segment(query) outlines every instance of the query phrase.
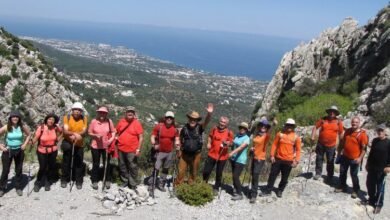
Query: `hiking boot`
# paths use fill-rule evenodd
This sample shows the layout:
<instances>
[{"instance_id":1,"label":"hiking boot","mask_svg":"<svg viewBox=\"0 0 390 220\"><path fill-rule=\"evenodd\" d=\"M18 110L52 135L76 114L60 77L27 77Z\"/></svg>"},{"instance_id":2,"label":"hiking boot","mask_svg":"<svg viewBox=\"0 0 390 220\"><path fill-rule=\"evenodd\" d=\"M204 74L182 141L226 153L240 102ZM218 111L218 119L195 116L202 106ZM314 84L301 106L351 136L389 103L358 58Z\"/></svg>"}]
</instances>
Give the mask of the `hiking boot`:
<instances>
[{"instance_id":1,"label":"hiking boot","mask_svg":"<svg viewBox=\"0 0 390 220\"><path fill-rule=\"evenodd\" d=\"M325 179L325 183L331 185L333 182L333 176L329 176Z\"/></svg>"},{"instance_id":2,"label":"hiking boot","mask_svg":"<svg viewBox=\"0 0 390 220\"><path fill-rule=\"evenodd\" d=\"M5 193L3 190L0 190L0 197L3 197Z\"/></svg>"},{"instance_id":3,"label":"hiking boot","mask_svg":"<svg viewBox=\"0 0 390 220\"><path fill-rule=\"evenodd\" d=\"M79 190L83 189L82 188L82 183L76 183L76 188Z\"/></svg>"},{"instance_id":4,"label":"hiking boot","mask_svg":"<svg viewBox=\"0 0 390 220\"><path fill-rule=\"evenodd\" d=\"M283 191L282 190L278 190L276 191L276 195L278 198L282 198L282 195Z\"/></svg>"},{"instance_id":5,"label":"hiking boot","mask_svg":"<svg viewBox=\"0 0 390 220\"><path fill-rule=\"evenodd\" d=\"M33 189L35 193L36 192L39 192L40 188L41 187L37 184L35 184Z\"/></svg>"},{"instance_id":6,"label":"hiking boot","mask_svg":"<svg viewBox=\"0 0 390 220\"><path fill-rule=\"evenodd\" d=\"M243 195L242 194L238 194L232 197L233 202L234 201L241 200L243 199Z\"/></svg>"},{"instance_id":7,"label":"hiking boot","mask_svg":"<svg viewBox=\"0 0 390 220\"><path fill-rule=\"evenodd\" d=\"M107 181L105 185L106 190L107 189L110 189L111 187L111 182Z\"/></svg>"},{"instance_id":8,"label":"hiking boot","mask_svg":"<svg viewBox=\"0 0 390 220\"><path fill-rule=\"evenodd\" d=\"M92 188L95 190L98 190L98 183L97 182L93 182L92 184Z\"/></svg>"},{"instance_id":9,"label":"hiking boot","mask_svg":"<svg viewBox=\"0 0 390 220\"><path fill-rule=\"evenodd\" d=\"M45 184L45 191L50 191L51 187L50 188L50 184Z\"/></svg>"},{"instance_id":10,"label":"hiking boot","mask_svg":"<svg viewBox=\"0 0 390 220\"><path fill-rule=\"evenodd\" d=\"M374 214L379 214L381 211L381 207L376 207L373 211Z\"/></svg>"},{"instance_id":11,"label":"hiking boot","mask_svg":"<svg viewBox=\"0 0 390 220\"><path fill-rule=\"evenodd\" d=\"M252 197L250 200L251 205L252 204L256 203L256 197Z\"/></svg>"},{"instance_id":12,"label":"hiking boot","mask_svg":"<svg viewBox=\"0 0 390 220\"><path fill-rule=\"evenodd\" d=\"M148 188L149 196L154 197L154 192L152 186L149 186Z\"/></svg>"},{"instance_id":13,"label":"hiking boot","mask_svg":"<svg viewBox=\"0 0 390 220\"><path fill-rule=\"evenodd\" d=\"M266 189L265 190L260 192L259 196L263 197L270 196L271 195L271 191L272 190Z\"/></svg>"},{"instance_id":14,"label":"hiking boot","mask_svg":"<svg viewBox=\"0 0 390 220\"><path fill-rule=\"evenodd\" d=\"M61 186L62 188L66 188L67 186L67 182L65 181L61 181Z\"/></svg>"},{"instance_id":15,"label":"hiking boot","mask_svg":"<svg viewBox=\"0 0 390 220\"><path fill-rule=\"evenodd\" d=\"M18 196L22 196L23 195L23 191L20 189L16 189L16 193Z\"/></svg>"},{"instance_id":16,"label":"hiking boot","mask_svg":"<svg viewBox=\"0 0 390 220\"><path fill-rule=\"evenodd\" d=\"M218 196L219 192L219 190L214 188L213 190L213 194L214 196Z\"/></svg>"},{"instance_id":17,"label":"hiking boot","mask_svg":"<svg viewBox=\"0 0 390 220\"><path fill-rule=\"evenodd\" d=\"M163 192L166 192L166 190L164 186L166 184L162 183L158 183L160 184L157 184L157 189L158 189Z\"/></svg>"},{"instance_id":18,"label":"hiking boot","mask_svg":"<svg viewBox=\"0 0 390 220\"><path fill-rule=\"evenodd\" d=\"M354 191L353 191L351 195L351 198L356 199L358 197L358 193Z\"/></svg>"},{"instance_id":19,"label":"hiking boot","mask_svg":"<svg viewBox=\"0 0 390 220\"><path fill-rule=\"evenodd\" d=\"M318 180L322 177L321 176L320 174L316 174L313 178L314 180Z\"/></svg>"},{"instance_id":20,"label":"hiking boot","mask_svg":"<svg viewBox=\"0 0 390 220\"><path fill-rule=\"evenodd\" d=\"M120 186L121 188L125 188L128 187L128 182L122 182Z\"/></svg>"}]
</instances>

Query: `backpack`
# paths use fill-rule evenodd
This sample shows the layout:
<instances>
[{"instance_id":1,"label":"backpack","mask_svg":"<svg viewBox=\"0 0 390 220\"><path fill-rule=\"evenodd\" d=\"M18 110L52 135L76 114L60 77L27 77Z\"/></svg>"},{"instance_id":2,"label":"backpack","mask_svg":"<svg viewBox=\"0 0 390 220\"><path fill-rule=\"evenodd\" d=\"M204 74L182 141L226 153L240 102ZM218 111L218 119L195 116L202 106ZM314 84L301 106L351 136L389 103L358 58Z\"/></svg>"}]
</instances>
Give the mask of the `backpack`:
<instances>
[{"instance_id":1,"label":"backpack","mask_svg":"<svg viewBox=\"0 0 390 220\"><path fill-rule=\"evenodd\" d=\"M182 141L183 145L183 150L184 152L192 154L197 152L201 150L203 145L203 136L200 131L201 124L200 126L198 123L194 129L195 131L193 135L194 136L190 136L187 125L183 127L182 132L184 133Z\"/></svg>"}]
</instances>

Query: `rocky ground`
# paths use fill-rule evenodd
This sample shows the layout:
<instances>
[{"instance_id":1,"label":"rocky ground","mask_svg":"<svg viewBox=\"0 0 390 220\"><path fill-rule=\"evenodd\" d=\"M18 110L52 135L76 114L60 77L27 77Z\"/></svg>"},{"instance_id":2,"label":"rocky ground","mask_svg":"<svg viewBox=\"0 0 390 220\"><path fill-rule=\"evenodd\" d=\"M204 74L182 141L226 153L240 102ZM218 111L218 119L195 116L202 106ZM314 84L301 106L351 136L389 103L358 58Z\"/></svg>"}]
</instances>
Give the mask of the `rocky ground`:
<instances>
[{"instance_id":1,"label":"rocky ground","mask_svg":"<svg viewBox=\"0 0 390 220\"><path fill-rule=\"evenodd\" d=\"M13 188L0 199L0 219L94 219L98 218L105 219L128 219L129 217L137 219L261 219L373 219L372 208L362 206L359 199L352 199L348 193L334 193L334 188L320 181L308 180L303 176L292 179L283 195L282 199L277 198L273 193L271 197L258 197L257 203L253 205L246 199L239 201L232 201L230 195L223 191L220 199L216 198L210 203L202 207L192 207L184 204L176 198L170 198L169 193L156 191L155 202L146 203L124 209L117 213L103 207L102 198L107 194L90 188L90 179L85 177L85 182L82 190L78 190L74 187L71 193L69 187L65 189L61 188L59 182L52 186L52 190L48 193L42 189L37 193L33 192L27 198L27 187L24 188L24 193L22 197L17 196ZM386 196L384 210L374 218L378 219L390 219L389 200ZM366 171L361 171L360 176L362 190L365 191L365 181ZM115 183L109 192L118 192ZM389 189L387 185L386 195L389 195Z\"/></svg>"}]
</instances>

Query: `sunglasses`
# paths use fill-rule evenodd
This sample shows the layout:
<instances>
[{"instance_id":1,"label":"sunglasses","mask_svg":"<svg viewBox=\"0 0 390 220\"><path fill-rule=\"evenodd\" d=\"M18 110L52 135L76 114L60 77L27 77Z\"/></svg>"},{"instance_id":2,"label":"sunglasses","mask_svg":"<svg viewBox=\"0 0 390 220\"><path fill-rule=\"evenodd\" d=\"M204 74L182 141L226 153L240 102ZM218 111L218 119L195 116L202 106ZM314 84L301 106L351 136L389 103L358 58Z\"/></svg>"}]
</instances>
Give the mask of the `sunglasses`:
<instances>
[{"instance_id":1,"label":"sunglasses","mask_svg":"<svg viewBox=\"0 0 390 220\"><path fill-rule=\"evenodd\" d=\"M165 119L168 119L173 120L175 118L170 116L169 117L165 117Z\"/></svg>"}]
</instances>

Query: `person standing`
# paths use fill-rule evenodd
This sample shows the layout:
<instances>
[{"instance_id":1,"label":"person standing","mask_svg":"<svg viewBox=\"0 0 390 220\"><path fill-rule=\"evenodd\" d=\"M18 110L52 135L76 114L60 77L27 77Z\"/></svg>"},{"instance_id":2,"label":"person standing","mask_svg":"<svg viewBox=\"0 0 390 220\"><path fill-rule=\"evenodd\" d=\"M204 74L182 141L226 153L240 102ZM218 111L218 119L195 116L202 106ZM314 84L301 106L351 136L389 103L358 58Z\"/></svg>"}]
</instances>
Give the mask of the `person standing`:
<instances>
[{"instance_id":1,"label":"person standing","mask_svg":"<svg viewBox=\"0 0 390 220\"><path fill-rule=\"evenodd\" d=\"M359 117L354 117L351 121L351 127L345 131L342 143L343 148L338 150L340 157L340 169L339 186L335 190L335 192L339 192L346 191L347 186L346 182L347 178L347 173L349 168L351 169L350 173L351 175L353 186L353 191L351 195L352 198L357 198L360 191L360 188L358 176L359 168L361 164L366 151L366 147L368 144L368 138L365 130L360 128L360 121Z\"/></svg>"},{"instance_id":2,"label":"person standing","mask_svg":"<svg viewBox=\"0 0 390 220\"><path fill-rule=\"evenodd\" d=\"M155 164L155 168L152 175L156 179L157 176L162 167L161 179L157 185L157 188L161 191L165 192L165 185L170 166L171 167L174 155L173 156L174 145L178 151L180 146L179 135L178 131L175 126L174 113L171 111L167 111L165 114L163 123L160 123L155 126L152 132L151 139L151 143L154 147L154 149L158 152ZM153 184L155 184L155 180L153 179L154 182L149 186L149 191L153 193Z\"/></svg>"},{"instance_id":3,"label":"person standing","mask_svg":"<svg viewBox=\"0 0 390 220\"><path fill-rule=\"evenodd\" d=\"M62 135L62 129L58 125L59 117L53 113L49 113L44 119L44 123L38 126L36 130L35 135L32 141L32 145L38 142L37 147L37 155L39 163L39 170L37 176L36 182L34 184L34 191L38 192L43 184L45 188L45 191L49 191L51 183L54 178L55 173L56 169L56 160L58 153L58 149L57 144Z\"/></svg>"},{"instance_id":4,"label":"person standing","mask_svg":"<svg viewBox=\"0 0 390 220\"><path fill-rule=\"evenodd\" d=\"M215 184L213 188L215 195L221 186L222 177L224 168L228 157L228 149L231 145L233 140L234 135L232 131L228 129L229 120L226 116L222 116L219 121L218 125L216 127L212 128L209 134L208 140L207 144L208 154L204 167L203 174L203 180L207 183L214 167L216 164L216 179Z\"/></svg>"},{"instance_id":5,"label":"person standing","mask_svg":"<svg viewBox=\"0 0 390 220\"><path fill-rule=\"evenodd\" d=\"M254 155L251 162L252 163L251 170L252 182L250 203L255 203L256 201L257 194L258 190L258 186L260 173L265 162L267 152L266 148L270 138L270 130L271 126L268 121L264 119L257 124L257 128L253 137L253 146L251 149Z\"/></svg>"},{"instance_id":6,"label":"person standing","mask_svg":"<svg viewBox=\"0 0 390 220\"><path fill-rule=\"evenodd\" d=\"M104 166L104 172L106 172L106 187L110 189L111 183L111 179L110 158L107 154L107 150L110 145L114 140L116 131L113 122L107 116L109 112L107 107L101 106L96 110L97 114L97 117L91 121L88 129L88 133L91 138L91 151L93 163L91 174L92 188L96 190L98 189L99 173L100 162L100 158L102 158Z\"/></svg>"},{"instance_id":7,"label":"person standing","mask_svg":"<svg viewBox=\"0 0 390 220\"><path fill-rule=\"evenodd\" d=\"M270 152L272 165L270 174L268 180L267 186L262 195L270 195L276 179L280 172L281 174L281 178L278 189L277 188L276 193L277 197L281 198L284 190L287 185L289 176L292 169L298 165L300 160L301 142L301 138L294 132L295 126L296 128L295 120L289 118L286 122L282 131L277 133L276 135Z\"/></svg>"},{"instance_id":8,"label":"person standing","mask_svg":"<svg viewBox=\"0 0 390 220\"><path fill-rule=\"evenodd\" d=\"M187 168L188 166L190 169L190 176L188 182L190 184L194 182L198 173L198 169L200 164L202 145L203 147L203 140L202 135L207 126L210 121L214 108L213 104L209 103L206 109L207 113L206 117L203 123L200 122L202 118L197 111L193 111L187 114L188 121L185 126L181 129L180 134L181 150L179 154L180 158L179 165L179 172L178 177L175 182L175 186L179 185L183 183Z\"/></svg>"},{"instance_id":9,"label":"person standing","mask_svg":"<svg viewBox=\"0 0 390 220\"><path fill-rule=\"evenodd\" d=\"M79 102L75 102L71 108L71 112L63 116L63 130L64 140L62 141L61 148L63 151L62 174L61 181L61 187L66 188L68 182L76 180L76 189L82 189L84 171L83 161L84 153L84 149L83 147L84 143L83 139L87 131L87 125L88 119L84 111L83 105ZM70 175L72 167L72 157L73 159L73 163L72 178ZM74 149L73 155L71 154Z\"/></svg>"},{"instance_id":10,"label":"person standing","mask_svg":"<svg viewBox=\"0 0 390 220\"><path fill-rule=\"evenodd\" d=\"M125 112L125 116L118 123L116 127L118 133L117 142L118 140L119 162L119 167L121 179L123 183L123 187L127 186L132 189L136 189L138 182L138 164L137 159L141 152L143 141L143 128L141 124L136 117L136 111L134 107L128 107Z\"/></svg>"},{"instance_id":11,"label":"person standing","mask_svg":"<svg viewBox=\"0 0 390 220\"><path fill-rule=\"evenodd\" d=\"M385 124L380 124L376 129L377 137L373 139L370 152L367 160L366 167L367 172L368 170L366 184L369 198L367 202L369 206L370 205L374 207L374 213L376 214L380 213L384 203L384 195L385 189L384 180L389 172L390 174L390 140L387 136L386 131L387 129Z\"/></svg>"},{"instance_id":12,"label":"person standing","mask_svg":"<svg viewBox=\"0 0 390 220\"><path fill-rule=\"evenodd\" d=\"M0 150L3 151L1 158L2 162L2 172L0 180L0 198L4 195L6 190L8 177L12 161L16 162L15 163L15 187L17 195L21 196L23 195L22 188L22 172L24 157L24 151L29 141L30 135L30 131L28 127L24 125L22 121L22 117L19 111L12 111L9 116L7 125L3 126L0 130L0 135L5 134L5 145L0 143Z\"/></svg>"},{"instance_id":13,"label":"person standing","mask_svg":"<svg viewBox=\"0 0 390 220\"><path fill-rule=\"evenodd\" d=\"M317 121L312 131L311 140L315 141L316 132L319 128L319 135L318 142L316 148L316 164L315 171L316 173L313 179L317 180L321 177L324 157L326 154L327 172L327 181L330 182L332 181L334 173L334 162L337 142L341 140L343 136L344 131L343 122L336 117L340 115L340 113L337 106L332 106L326 110L327 116L324 117Z\"/></svg>"},{"instance_id":14,"label":"person standing","mask_svg":"<svg viewBox=\"0 0 390 220\"><path fill-rule=\"evenodd\" d=\"M248 154L248 147L250 143L250 139L248 135L248 131L249 127L248 123L242 122L239 126L239 132L235 137L233 141L232 151L229 154L232 170L233 184L235 192L232 198L234 201L243 199L242 190L242 185L240 180L240 176L243 169L244 169L247 162Z\"/></svg>"}]
</instances>

